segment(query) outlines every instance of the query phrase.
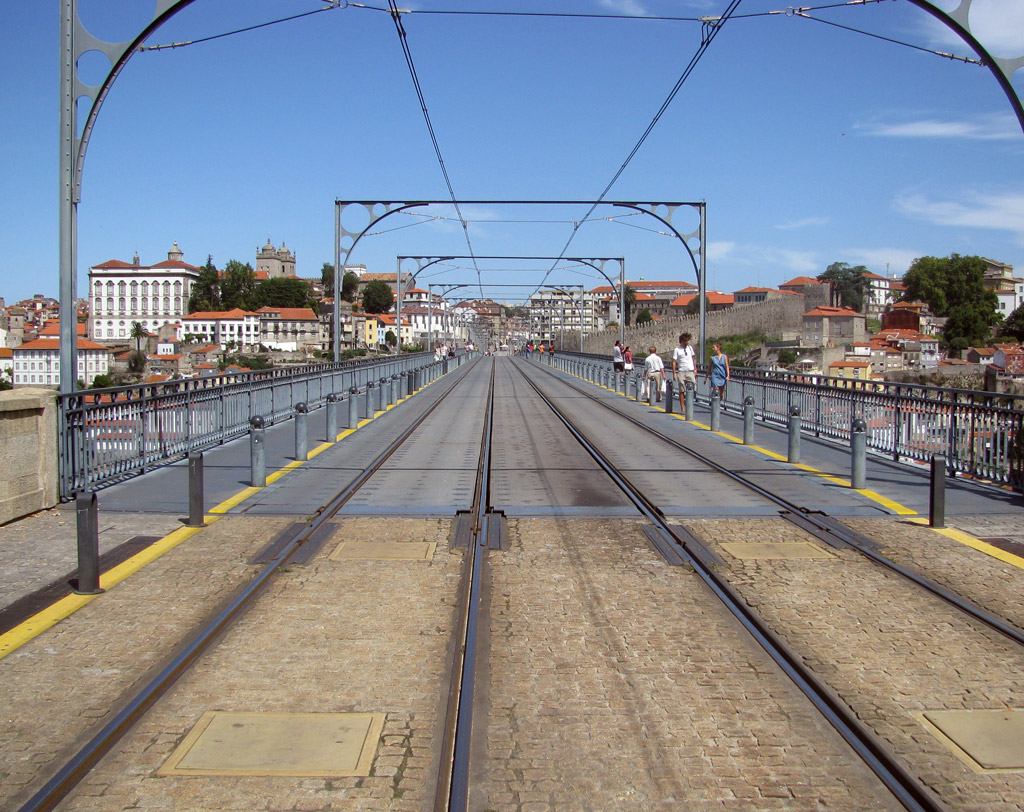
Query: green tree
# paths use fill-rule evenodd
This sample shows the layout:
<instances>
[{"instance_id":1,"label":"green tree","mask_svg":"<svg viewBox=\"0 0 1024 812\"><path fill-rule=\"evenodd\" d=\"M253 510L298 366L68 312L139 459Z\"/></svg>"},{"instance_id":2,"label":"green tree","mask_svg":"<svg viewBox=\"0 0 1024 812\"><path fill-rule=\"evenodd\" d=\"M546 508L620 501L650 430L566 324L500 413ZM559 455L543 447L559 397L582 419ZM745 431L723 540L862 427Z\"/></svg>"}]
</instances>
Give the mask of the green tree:
<instances>
[{"instance_id":1,"label":"green tree","mask_svg":"<svg viewBox=\"0 0 1024 812\"><path fill-rule=\"evenodd\" d=\"M257 309L255 272L249 263L244 264L236 260L229 260L225 266L220 286L221 296L221 309L226 310L237 308L250 311Z\"/></svg>"},{"instance_id":2,"label":"green tree","mask_svg":"<svg viewBox=\"0 0 1024 812\"><path fill-rule=\"evenodd\" d=\"M354 273L349 271L343 275L342 284L341 299L350 302L354 302L358 292L359 277Z\"/></svg>"},{"instance_id":3,"label":"green tree","mask_svg":"<svg viewBox=\"0 0 1024 812\"><path fill-rule=\"evenodd\" d=\"M648 309L645 308L640 310L640 311L637 315L635 323L637 327L651 323L652 323L654 319Z\"/></svg>"},{"instance_id":4,"label":"green tree","mask_svg":"<svg viewBox=\"0 0 1024 812\"><path fill-rule=\"evenodd\" d=\"M851 308L857 312L863 312L865 299L870 289L870 281L867 276L869 270L863 265L852 267L847 263L843 262L835 262L828 266L827 271L817 276L818 280L831 282L831 305L836 306L842 306Z\"/></svg>"},{"instance_id":5,"label":"green tree","mask_svg":"<svg viewBox=\"0 0 1024 812\"><path fill-rule=\"evenodd\" d=\"M204 311L215 311L220 309L221 296L220 291L220 280L217 270L212 261L212 256L208 256L207 264L200 270L198 278L192 285L188 305L189 313Z\"/></svg>"},{"instance_id":6,"label":"green tree","mask_svg":"<svg viewBox=\"0 0 1024 812\"><path fill-rule=\"evenodd\" d=\"M394 332L389 329L385 334L385 343L389 346L393 347L397 345L397 338Z\"/></svg>"},{"instance_id":7,"label":"green tree","mask_svg":"<svg viewBox=\"0 0 1024 812\"><path fill-rule=\"evenodd\" d=\"M321 275L321 280L323 287L325 297L332 297L334 290L334 268L333 264L324 262L322 266Z\"/></svg>"},{"instance_id":8,"label":"green tree","mask_svg":"<svg viewBox=\"0 0 1024 812\"><path fill-rule=\"evenodd\" d=\"M1000 336L1012 337L1019 342L1024 340L1024 305L1021 305L1010 314L1000 326L998 331Z\"/></svg>"},{"instance_id":9,"label":"green tree","mask_svg":"<svg viewBox=\"0 0 1024 812\"><path fill-rule=\"evenodd\" d=\"M129 369L134 372L141 372L145 370L146 360L141 348L141 342L148 337L148 333L142 324L137 321L132 321L130 329L129 338L136 341L136 351L129 360Z\"/></svg>"},{"instance_id":10,"label":"green tree","mask_svg":"<svg viewBox=\"0 0 1024 812\"><path fill-rule=\"evenodd\" d=\"M260 281L256 285L254 298L257 307L269 306L271 307L316 308L316 302L312 295L312 289L306 281L296 278L275 278Z\"/></svg>"},{"instance_id":11,"label":"green tree","mask_svg":"<svg viewBox=\"0 0 1024 812\"><path fill-rule=\"evenodd\" d=\"M623 313L624 323L627 328L631 325L631 313L637 301L637 295L635 290L627 284L622 292L623 304Z\"/></svg>"},{"instance_id":12,"label":"green tree","mask_svg":"<svg viewBox=\"0 0 1024 812\"><path fill-rule=\"evenodd\" d=\"M689 302L684 309L684 315L690 316L695 315L699 315L699 309L700 301L699 296L694 295L690 302ZM710 309L710 301L706 294L705 296L705 308L707 313Z\"/></svg>"},{"instance_id":13,"label":"green tree","mask_svg":"<svg viewBox=\"0 0 1024 812\"><path fill-rule=\"evenodd\" d=\"M393 291L387 283L380 280L375 280L368 283L364 289L362 298L363 310L369 314L379 314L389 312L393 306L394 298Z\"/></svg>"},{"instance_id":14,"label":"green tree","mask_svg":"<svg viewBox=\"0 0 1024 812\"><path fill-rule=\"evenodd\" d=\"M942 344L948 352L958 354L969 346L987 343L993 325L998 322L997 308L999 300L994 292L984 286L984 261L979 256L961 256L954 253L947 258L925 257L916 259L904 277L905 292L902 299L906 301L925 301L934 314L947 319L942 335Z\"/></svg>"},{"instance_id":15,"label":"green tree","mask_svg":"<svg viewBox=\"0 0 1024 812\"><path fill-rule=\"evenodd\" d=\"M794 350L786 349L781 349L778 354L778 363L783 366L789 366L795 363L797 359L797 355Z\"/></svg>"}]
</instances>

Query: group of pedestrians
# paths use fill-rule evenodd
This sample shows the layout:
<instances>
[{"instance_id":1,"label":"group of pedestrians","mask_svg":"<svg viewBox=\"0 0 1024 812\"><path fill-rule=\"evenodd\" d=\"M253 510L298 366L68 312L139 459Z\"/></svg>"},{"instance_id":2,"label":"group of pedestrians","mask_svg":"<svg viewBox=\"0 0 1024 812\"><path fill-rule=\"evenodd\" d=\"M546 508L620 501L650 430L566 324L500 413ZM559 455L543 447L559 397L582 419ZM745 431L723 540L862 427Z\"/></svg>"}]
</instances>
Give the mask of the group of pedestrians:
<instances>
[{"instance_id":1,"label":"group of pedestrians","mask_svg":"<svg viewBox=\"0 0 1024 812\"><path fill-rule=\"evenodd\" d=\"M678 345L672 352L672 370L680 404L680 414L685 410L685 391L689 388L696 389L696 354L690 343L692 335L685 332L679 335ZM658 355L656 346L651 346L644 362L644 395L652 388L659 403L666 388L666 369L663 359ZM718 392L718 396L724 401L726 387L731 375L728 357L723 353L721 343L715 341L710 364L705 375L705 381L710 379L711 385ZM616 341L612 351L613 369L617 375L633 369L633 358L629 346L623 347L620 341Z\"/></svg>"}]
</instances>

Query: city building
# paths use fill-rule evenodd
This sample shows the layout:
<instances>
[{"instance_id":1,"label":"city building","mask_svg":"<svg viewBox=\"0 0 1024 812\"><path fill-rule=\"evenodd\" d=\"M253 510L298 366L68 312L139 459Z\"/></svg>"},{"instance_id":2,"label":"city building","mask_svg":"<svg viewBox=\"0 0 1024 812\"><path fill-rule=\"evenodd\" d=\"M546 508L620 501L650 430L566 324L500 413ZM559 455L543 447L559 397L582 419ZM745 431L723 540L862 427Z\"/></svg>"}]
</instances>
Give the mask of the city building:
<instances>
[{"instance_id":1,"label":"city building","mask_svg":"<svg viewBox=\"0 0 1024 812\"><path fill-rule=\"evenodd\" d=\"M268 237L267 244L257 251L255 271L259 279L263 273L266 279L295 277L296 255L287 249L283 241L280 249L276 249Z\"/></svg>"},{"instance_id":2,"label":"city building","mask_svg":"<svg viewBox=\"0 0 1024 812\"><path fill-rule=\"evenodd\" d=\"M164 324L179 321L185 316L192 285L198 278L200 268L183 262L183 253L175 242L165 261L149 266L141 265L137 254L130 263L114 259L94 266L89 271L90 311L87 334L94 341L105 344L123 344L130 338L132 322L139 322L149 332L157 332Z\"/></svg>"},{"instance_id":3,"label":"city building","mask_svg":"<svg viewBox=\"0 0 1024 812\"><path fill-rule=\"evenodd\" d=\"M998 300L997 312L1005 318L1024 302L1024 280L1013 276L1014 266L1009 264L997 262L986 258L982 259L986 266L984 273L984 283L986 288L995 291Z\"/></svg>"},{"instance_id":4,"label":"city building","mask_svg":"<svg viewBox=\"0 0 1024 812\"><path fill-rule=\"evenodd\" d=\"M14 376L14 386L60 387L59 337L45 337L32 340L12 349ZM90 385L97 375L108 375L110 366L110 353L108 348L83 338L77 338L77 379Z\"/></svg>"},{"instance_id":5,"label":"city building","mask_svg":"<svg viewBox=\"0 0 1024 812\"><path fill-rule=\"evenodd\" d=\"M258 343L275 350L288 351L298 351L310 349L320 350L325 348L327 336L316 313L311 308L297 308L264 306L257 311L259 319L259 332Z\"/></svg>"},{"instance_id":6,"label":"city building","mask_svg":"<svg viewBox=\"0 0 1024 812\"><path fill-rule=\"evenodd\" d=\"M843 307L820 306L803 314L803 347L834 347L866 341L865 316L849 308Z\"/></svg>"}]
</instances>

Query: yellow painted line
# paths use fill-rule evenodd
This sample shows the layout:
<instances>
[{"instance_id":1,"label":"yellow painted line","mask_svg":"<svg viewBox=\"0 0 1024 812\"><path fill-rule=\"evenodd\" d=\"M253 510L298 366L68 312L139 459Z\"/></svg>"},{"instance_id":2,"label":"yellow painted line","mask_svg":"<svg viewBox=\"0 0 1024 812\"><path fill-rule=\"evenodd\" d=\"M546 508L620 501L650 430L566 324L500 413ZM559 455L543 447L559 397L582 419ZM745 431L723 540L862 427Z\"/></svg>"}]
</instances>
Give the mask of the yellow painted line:
<instances>
[{"instance_id":1,"label":"yellow painted line","mask_svg":"<svg viewBox=\"0 0 1024 812\"><path fill-rule=\"evenodd\" d=\"M74 594L62 598L4 634L0 635L0 660L100 596ZM182 527L176 530L100 576L100 586L107 591L203 529ZM215 522L218 517L208 516L207 523Z\"/></svg>"},{"instance_id":2,"label":"yellow painted line","mask_svg":"<svg viewBox=\"0 0 1024 812\"><path fill-rule=\"evenodd\" d=\"M1018 568L1024 569L1024 558L996 547L965 532L954 528L929 528L934 531L952 540L979 551ZM916 525L929 526L929 521L925 516L908 520Z\"/></svg>"},{"instance_id":3,"label":"yellow painted line","mask_svg":"<svg viewBox=\"0 0 1024 812\"><path fill-rule=\"evenodd\" d=\"M259 487L251 486L244 489L237 494L220 503L208 512L212 514L221 514L225 513L262 489Z\"/></svg>"}]
</instances>

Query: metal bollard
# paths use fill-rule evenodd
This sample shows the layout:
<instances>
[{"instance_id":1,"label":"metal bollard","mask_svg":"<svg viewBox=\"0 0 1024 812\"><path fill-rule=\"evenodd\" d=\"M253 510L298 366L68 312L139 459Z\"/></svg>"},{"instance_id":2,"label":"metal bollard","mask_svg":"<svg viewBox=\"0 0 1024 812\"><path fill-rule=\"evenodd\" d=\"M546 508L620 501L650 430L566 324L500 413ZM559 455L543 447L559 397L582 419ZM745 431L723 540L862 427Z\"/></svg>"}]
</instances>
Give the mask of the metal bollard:
<instances>
[{"instance_id":1,"label":"metal bollard","mask_svg":"<svg viewBox=\"0 0 1024 812\"><path fill-rule=\"evenodd\" d=\"M640 402L642 398L643 378L639 375L634 379L635 389L635 401Z\"/></svg>"},{"instance_id":2,"label":"metal bollard","mask_svg":"<svg viewBox=\"0 0 1024 812\"><path fill-rule=\"evenodd\" d=\"M300 402L295 405L294 431L295 443L295 460L304 461L308 459L308 405L304 402Z\"/></svg>"},{"instance_id":3,"label":"metal bollard","mask_svg":"<svg viewBox=\"0 0 1024 812\"><path fill-rule=\"evenodd\" d=\"M385 411L390 404L389 400L390 390L389 380L383 377L379 380L378 397L378 411Z\"/></svg>"},{"instance_id":4,"label":"metal bollard","mask_svg":"<svg viewBox=\"0 0 1024 812\"><path fill-rule=\"evenodd\" d=\"M414 387L414 380L415 378L414 371L409 371L404 373L406 397L411 397L415 390Z\"/></svg>"},{"instance_id":5,"label":"metal bollard","mask_svg":"<svg viewBox=\"0 0 1024 812\"><path fill-rule=\"evenodd\" d=\"M349 395L347 399L347 423L346 428L351 429L356 429L359 421L358 394L358 389L355 385L349 388Z\"/></svg>"},{"instance_id":6,"label":"metal bollard","mask_svg":"<svg viewBox=\"0 0 1024 812\"><path fill-rule=\"evenodd\" d=\"M721 400L717 389L713 389L710 401L710 430L717 433L720 429Z\"/></svg>"},{"instance_id":7,"label":"metal bollard","mask_svg":"<svg viewBox=\"0 0 1024 812\"><path fill-rule=\"evenodd\" d=\"M255 487L266 487L265 434L265 422L262 416L257 415L250 419L250 445L251 467L250 486Z\"/></svg>"},{"instance_id":8,"label":"metal bollard","mask_svg":"<svg viewBox=\"0 0 1024 812\"><path fill-rule=\"evenodd\" d=\"M374 404L376 396L374 390L375 386L372 381L368 381L366 387L363 400L364 404L361 416L364 419L373 419L375 412Z\"/></svg>"},{"instance_id":9,"label":"metal bollard","mask_svg":"<svg viewBox=\"0 0 1024 812\"><path fill-rule=\"evenodd\" d=\"M101 594L104 590L99 587L100 572L99 561L98 518L97 498L95 492L80 492L76 497L78 565L78 584L75 590L76 594L88 595Z\"/></svg>"},{"instance_id":10,"label":"metal bollard","mask_svg":"<svg viewBox=\"0 0 1024 812\"><path fill-rule=\"evenodd\" d=\"M403 398L404 382L399 374L396 373L392 375L391 383L392 395L392 402L396 404Z\"/></svg>"},{"instance_id":11,"label":"metal bollard","mask_svg":"<svg viewBox=\"0 0 1024 812\"><path fill-rule=\"evenodd\" d=\"M936 455L931 458L931 470L929 516L929 526L937 528L945 528L945 494L946 460L944 456Z\"/></svg>"},{"instance_id":12,"label":"metal bollard","mask_svg":"<svg viewBox=\"0 0 1024 812\"><path fill-rule=\"evenodd\" d=\"M189 452L187 456L189 477L189 516L186 526L191 527L205 527L204 514L204 481L203 454L199 452Z\"/></svg>"},{"instance_id":13,"label":"metal bollard","mask_svg":"<svg viewBox=\"0 0 1024 812\"><path fill-rule=\"evenodd\" d=\"M748 396L744 399L743 414L743 444L753 444L754 440L754 400L752 396Z\"/></svg>"},{"instance_id":14,"label":"metal bollard","mask_svg":"<svg viewBox=\"0 0 1024 812\"><path fill-rule=\"evenodd\" d=\"M647 393L647 398L648 406L652 408L656 405L656 390L658 386L655 382L655 379L652 378L648 380Z\"/></svg>"},{"instance_id":15,"label":"metal bollard","mask_svg":"<svg viewBox=\"0 0 1024 812\"><path fill-rule=\"evenodd\" d=\"M801 437L801 412L799 406L792 406L790 410L788 421L788 451L787 458L789 463L799 463L801 449L800 445Z\"/></svg>"},{"instance_id":16,"label":"metal bollard","mask_svg":"<svg viewBox=\"0 0 1024 812\"><path fill-rule=\"evenodd\" d=\"M684 418L688 421L692 421L693 417L695 390L691 387L685 387L684 404Z\"/></svg>"},{"instance_id":17,"label":"metal bollard","mask_svg":"<svg viewBox=\"0 0 1024 812\"><path fill-rule=\"evenodd\" d=\"M674 380L667 380L664 397L665 399L665 405L664 407L666 414L674 414L674 399L675 395L674 388Z\"/></svg>"},{"instance_id":18,"label":"metal bollard","mask_svg":"<svg viewBox=\"0 0 1024 812\"><path fill-rule=\"evenodd\" d=\"M853 419L851 427L851 487L855 489L862 489L866 487L866 423L863 418L858 417Z\"/></svg>"},{"instance_id":19,"label":"metal bollard","mask_svg":"<svg viewBox=\"0 0 1024 812\"><path fill-rule=\"evenodd\" d=\"M325 408L326 418L326 438L327 442L334 443L337 439L339 431L338 410L338 399L336 393L329 393L326 397L326 404Z\"/></svg>"}]
</instances>

